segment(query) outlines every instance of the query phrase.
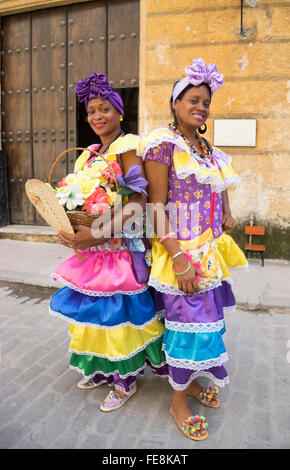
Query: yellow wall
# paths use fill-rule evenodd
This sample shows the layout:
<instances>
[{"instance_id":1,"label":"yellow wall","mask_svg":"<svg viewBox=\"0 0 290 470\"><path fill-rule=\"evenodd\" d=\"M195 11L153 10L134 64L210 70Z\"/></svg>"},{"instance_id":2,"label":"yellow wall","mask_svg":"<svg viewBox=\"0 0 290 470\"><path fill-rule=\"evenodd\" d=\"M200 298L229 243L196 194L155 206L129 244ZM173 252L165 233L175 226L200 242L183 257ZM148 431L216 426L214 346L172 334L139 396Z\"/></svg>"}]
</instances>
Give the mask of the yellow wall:
<instances>
[{"instance_id":1,"label":"yellow wall","mask_svg":"<svg viewBox=\"0 0 290 470\"><path fill-rule=\"evenodd\" d=\"M156 127L170 122L169 100L174 82L184 76L184 67L191 64L193 58L201 57L208 63L216 63L218 70L225 75L225 85L216 92L213 99L206 137L213 143L213 119L257 119L257 140L256 147L220 147L224 151L232 155L235 168L242 180L236 189L230 189L231 206L235 217L242 222L247 222L251 213L255 214L257 219L285 227L290 227L290 190L289 109L290 97L289 44L290 2L273 0L244 0L244 29L246 33L245 37L240 37L240 1L232 0L206 0L200 1L182 0L141 0L140 107L140 133L145 134Z\"/></svg>"}]
</instances>

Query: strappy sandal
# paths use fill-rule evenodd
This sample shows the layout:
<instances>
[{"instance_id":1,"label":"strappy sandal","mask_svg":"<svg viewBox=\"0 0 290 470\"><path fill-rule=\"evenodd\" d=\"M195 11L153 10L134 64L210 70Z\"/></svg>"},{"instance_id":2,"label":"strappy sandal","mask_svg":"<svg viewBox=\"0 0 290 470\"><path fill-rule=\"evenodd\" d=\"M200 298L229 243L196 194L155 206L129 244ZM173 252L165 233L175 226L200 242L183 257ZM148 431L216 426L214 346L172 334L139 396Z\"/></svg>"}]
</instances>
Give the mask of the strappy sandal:
<instances>
[{"instance_id":1,"label":"strappy sandal","mask_svg":"<svg viewBox=\"0 0 290 470\"><path fill-rule=\"evenodd\" d=\"M221 401L216 398L219 391L218 387L215 387L211 386L205 389L204 389L199 393L199 397L196 396L192 394L188 393L186 394L188 395L195 398L202 404L209 407L213 408L217 408L220 406L220 402ZM217 403L212 403L213 399Z\"/></svg>"},{"instance_id":2,"label":"strappy sandal","mask_svg":"<svg viewBox=\"0 0 290 470\"><path fill-rule=\"evenodd\" d=\"M95 382L91 379L89 379L85 377L84 378L80 380L77 384L77 387L80 389L84 390L88 390L96 388L98 385L94 383Z\"/></svg>"},{"instance_id":3,"label":"strappy sandal","mask_svg":"<svg viewBox=\"0 0 290 470\"><path fill-rule=\"evenodd\" d=\"M100 405L100 410L104 412L108 412L116 410L123 406L127 400L133 396L136 393L137 389L136 384L127 396L126 394L123 398L115 391L110 391L106 398L104 400Z\"/></svg>"},{"instance_id":4,"label":"strappy sandal","mask_svg":"<svg viewBox=\"0 0 290 470\"><path fill-rule=\"evenodd\" d=\"M181 426L180 426L176 423L179 428L184 435L190 439L199 441L204 440L208 437L208 433L206 430L208 426L208 424L206 418L202 416L194 415L196 416L191 416L184 421ZM170 412L174 419L174 414L172 408L170 408ZM204 434L196 435L196 433L200 432L205 430Z\"/></svg>"}]
</instances>

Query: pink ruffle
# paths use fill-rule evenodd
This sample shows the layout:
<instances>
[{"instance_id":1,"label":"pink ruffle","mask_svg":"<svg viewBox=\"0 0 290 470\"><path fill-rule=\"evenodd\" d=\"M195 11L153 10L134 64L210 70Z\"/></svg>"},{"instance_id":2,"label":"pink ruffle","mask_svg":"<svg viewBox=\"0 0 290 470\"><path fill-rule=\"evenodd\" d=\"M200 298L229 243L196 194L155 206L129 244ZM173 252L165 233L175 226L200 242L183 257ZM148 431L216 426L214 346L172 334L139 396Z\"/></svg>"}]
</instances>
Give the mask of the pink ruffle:
<instances>
[{"instance_id":1,"label":"pink ruffle","mask_svg":"<svg viewBox=\"0 0 290 470\"><path fill-rule=\"evenodd\" d=\"M68 286L78 291L92 295L102 295L100 294L108 295L116 293L124 293L133 294L145 289L147 284L140 284L136 281L132 265L130 253L127 249L118 251L80 251L85 262L81 262L75 254L73 254L57 267L52 276L54 279L58 279Z\"/></svg>"}]
</instances>

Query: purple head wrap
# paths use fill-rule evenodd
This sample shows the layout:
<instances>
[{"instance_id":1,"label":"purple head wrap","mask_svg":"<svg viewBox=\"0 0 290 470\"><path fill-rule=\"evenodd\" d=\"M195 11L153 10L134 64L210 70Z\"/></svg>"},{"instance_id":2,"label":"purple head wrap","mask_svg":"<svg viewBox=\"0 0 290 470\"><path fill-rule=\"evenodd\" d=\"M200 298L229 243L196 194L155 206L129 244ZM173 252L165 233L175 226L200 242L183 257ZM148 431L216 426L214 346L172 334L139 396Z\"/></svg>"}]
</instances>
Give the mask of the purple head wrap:
<instances>
[{"instance_id":1,"label":"purple head wrap","mask_svg":"<svg viewBox=\"0 0 290 470\"><path fill-rule=\"evenodd\" d=\"M122 115L124 114L123 103L120 95L111 88L107 76L104 74L95 72L90 76L83 80L79 80L75 88L79 102L85 102L85 106L87 110L89 100L93 98L98 98L105 99L109 100L112 104L120 113Z\"/></svg>"},{"instance_id":2,"label":"purple head wrap","mask_svg":"<svg viewBox=\"0 0 290 470\"><path fill-rule=\"evenodd\" d=\"M185 68L187 76L182 79L178 82L174 88L172 97L174 102L178 97L183 90L190 84L197 86L203 83L208 84L211 90L212 95L216 90L222 86L224 82L222 74L218 73L216 65L212 64L206 65L205 61L201 58L192 60L192 65Z\"/></svg>"}]
</instances>

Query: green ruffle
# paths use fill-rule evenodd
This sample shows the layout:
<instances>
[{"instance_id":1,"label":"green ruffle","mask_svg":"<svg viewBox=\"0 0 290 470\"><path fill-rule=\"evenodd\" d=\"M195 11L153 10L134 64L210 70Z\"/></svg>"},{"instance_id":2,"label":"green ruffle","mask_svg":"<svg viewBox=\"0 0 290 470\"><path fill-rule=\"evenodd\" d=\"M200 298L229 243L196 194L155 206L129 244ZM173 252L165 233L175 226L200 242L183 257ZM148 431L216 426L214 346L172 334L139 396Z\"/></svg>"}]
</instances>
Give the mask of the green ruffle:
<instances>
[{"instance_id":1,"label":"green ruffle","mask_svg":"<svg viewBox=\"0 0 290 470\"><path fill-rule=\"evenodd\" d=\"M155 341L151 343L143 350L131 357L120 361L112 361L106 358L102 358L92 355L72 353L70 361L70 365L75 368L82 370L85 376L91 376L97 373L101 373L108 375L117 371L121 377L125 377L130 374L135 374L146 365L146 359L149 359L153 366L158 367L162 365L166 362L165 355L162 349L162 336Z\"/></svg>"}]
</instances>

